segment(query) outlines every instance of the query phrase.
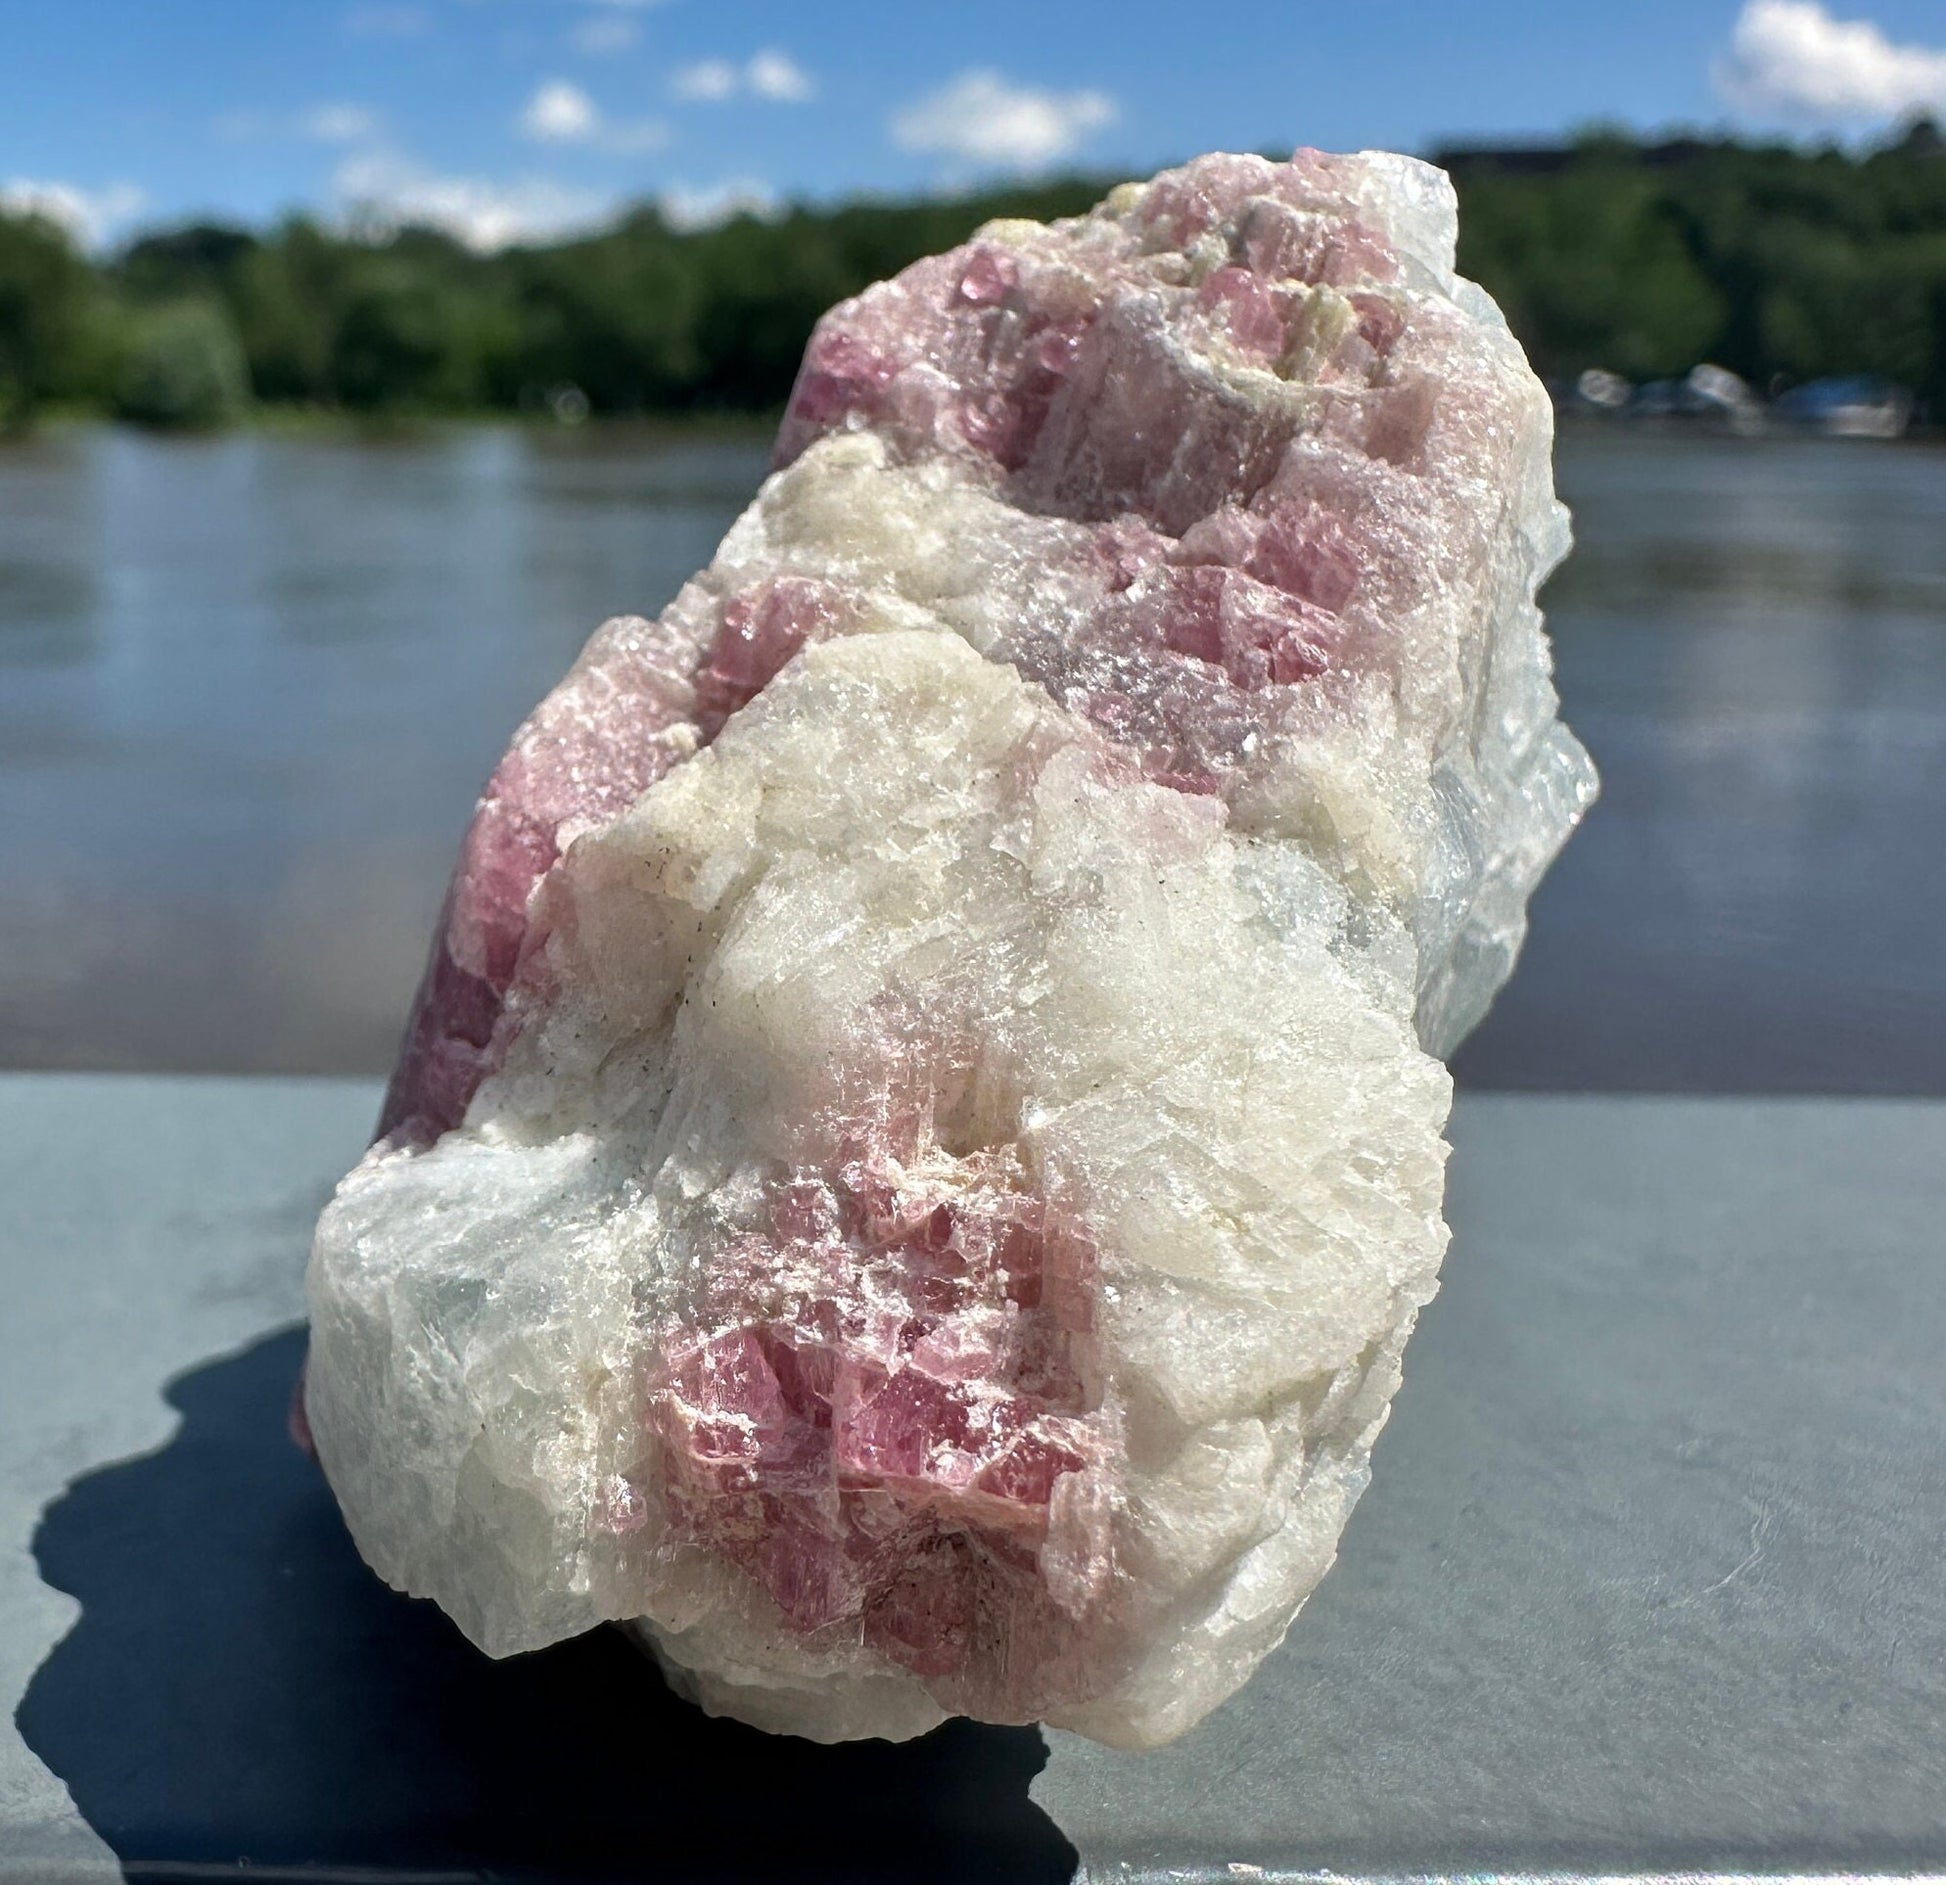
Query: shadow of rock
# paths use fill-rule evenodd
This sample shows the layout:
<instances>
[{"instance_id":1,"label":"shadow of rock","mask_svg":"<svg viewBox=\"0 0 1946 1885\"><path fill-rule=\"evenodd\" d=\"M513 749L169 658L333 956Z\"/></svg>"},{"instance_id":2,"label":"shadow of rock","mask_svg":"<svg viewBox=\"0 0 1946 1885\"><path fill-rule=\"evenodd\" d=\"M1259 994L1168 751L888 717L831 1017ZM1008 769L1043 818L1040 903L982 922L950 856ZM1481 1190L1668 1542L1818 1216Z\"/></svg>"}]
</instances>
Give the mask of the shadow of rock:
<instances>
[{"instance_id":1,"label":"shadow of rock","mask_svg":"<svg viewBox=\"0 0 1946 1885\"><path fill-rule=\"evenodd\" d=\"M20 1731L134 1879L243 1867L357 1867L454 1879L567 1880L1067 1880L1076 1855L1027 1793L1047 1754L1037 1732L954 1722L917 1742L821 1748L710 1719L669 1693L647 1659L613 1631L498 1664L476 1653L434 1607L387 1591L357 1557L322 1478L285 1438L284 1411L304 1342L294 1329L179 1378L168 1391L184 1422L166 1448L82 1478L45 1515L34 1545L43 1578L82 1601L80 1621L38 1671L17 1713Z\"/></svg>"}]
</instances>

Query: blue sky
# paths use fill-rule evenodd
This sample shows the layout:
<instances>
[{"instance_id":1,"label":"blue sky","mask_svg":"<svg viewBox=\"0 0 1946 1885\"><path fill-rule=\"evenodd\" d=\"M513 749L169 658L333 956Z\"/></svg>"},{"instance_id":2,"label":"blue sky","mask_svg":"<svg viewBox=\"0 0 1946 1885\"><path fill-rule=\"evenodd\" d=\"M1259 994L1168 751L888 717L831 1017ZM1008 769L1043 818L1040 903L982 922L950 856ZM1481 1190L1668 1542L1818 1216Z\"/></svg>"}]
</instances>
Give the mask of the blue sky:
<instances>
[{"instance_id":1,"label":"blue sky","mask_svg":"<svg viewBox=\"0 0 1946 1885\"><path fill-rule=\"evenodd\" d=\"M1420 151L1444 139L1541 137L1595 119L1860 137L1920 108L1946 112L1946 7L1928 0L1660 0L1582 6L1573 0L1227 0L1220 8L1136 0L786 4L772 0L9 0L0 69L0 202L47 208L97 244L137 227L205 213L257 222L286 209L442 221L481 246L596 223L623 200L659 197L677 218L704 219L733 203L939 187L1062 167L1142 172L1204 148L1383 145Z\"/></svg>"}]
</instances>

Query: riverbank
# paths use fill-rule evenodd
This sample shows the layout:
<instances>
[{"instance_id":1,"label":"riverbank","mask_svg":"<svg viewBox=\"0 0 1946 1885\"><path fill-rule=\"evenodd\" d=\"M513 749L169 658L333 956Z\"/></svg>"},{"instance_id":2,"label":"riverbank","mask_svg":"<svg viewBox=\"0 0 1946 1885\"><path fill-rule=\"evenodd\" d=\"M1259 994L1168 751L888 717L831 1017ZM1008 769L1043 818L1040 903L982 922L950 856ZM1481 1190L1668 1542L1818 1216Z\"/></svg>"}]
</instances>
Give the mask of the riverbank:
<instances>
[{"instance_id":1,"label":"riverbank","mask_svg":"<svg viewBox=\"0 0 1946 1885\"><path fill-rule=\"evenodd\" d=\"M782 408L754 411L719 410L560 417L550 411L450 410L392 410L369 414L310 405L254 405L219 428L158 428L121 420L99 410L73 406L49 409L28 429L0 430L0 452L31 447L36 441L98 432L123 434L165 447L173 443L193 445L239 436L379 444L427 440L478 429L511 431L539 442L579 438L653 445L715 440L738 441L768 450L782 416ZM1562 435L1608 436L1638 433L1676 444L1686 441L1833 438L1860 445L1896 444L1935 449L1946 443L1946 424L1915 421L1895 433L1847 432L1779 417L1738 424L1712 413L1603 411L1565 397L1557 404L1556 423Z\"/></svg>"},{"instance_id":2,"label":"riverbank","mask_svg":"<svg viewBox=\"0 0 1946 1885\"><path fill-rule=\"evenodd\" d=\"M390 409L368 412L294 403L251 404L218 426L157 426L121 419L103 408L67 402L41 411L30 426L0 429L0 450L31 446L36 440L96 432L123 433L160 444L209 442L236 435L378 444L439 436L479 428L511 429L541 439L574 435L631 439L647 444L718 438L769 445L782 416L782 407L763 410L691 410L620 415L574 414L564 417L547 408L509 411L486 407L463 409Z\"/></svg>"}]
</instances>

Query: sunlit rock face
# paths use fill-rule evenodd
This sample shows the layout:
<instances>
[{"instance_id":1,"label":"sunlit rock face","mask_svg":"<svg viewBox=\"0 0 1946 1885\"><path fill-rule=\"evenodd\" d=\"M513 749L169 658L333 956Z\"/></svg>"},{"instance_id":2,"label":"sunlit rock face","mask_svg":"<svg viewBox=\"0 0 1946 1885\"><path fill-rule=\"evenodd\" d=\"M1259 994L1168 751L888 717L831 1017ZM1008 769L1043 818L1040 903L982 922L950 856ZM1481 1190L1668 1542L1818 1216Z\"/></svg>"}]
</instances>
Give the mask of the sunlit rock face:
<instances>
[{"instance_id":1,"label":"sunlit rock face","mask_svg":"<svg viewBox=\"0 0 1946 1885\"><path fill-rule=\"evenodd\" d=\"M1454 204L1443 176L1404 157L1299 155L1289 164L1210 156L1060 225L1001 224L831 312L810 344L769 479L710 565L656 621L612 621L516 738L475 815L376 1144L323 1216L312 1265L311 1429L362 1551L393 1584L436 1599L495 1655L625 1620L705 1707L819 1739L918 1733L947 1713L1054 1722L1120 1745L1177 1735L1246 1679L1330 1564L1440 1259L1445 1053L1484 1009L1519 949L1526 896L1594 792L1588 761L1557 721L1535 589L1569 540L1551 485L1549 405L1489 300L1453 275Z\"/></svg>"}]
</instances>

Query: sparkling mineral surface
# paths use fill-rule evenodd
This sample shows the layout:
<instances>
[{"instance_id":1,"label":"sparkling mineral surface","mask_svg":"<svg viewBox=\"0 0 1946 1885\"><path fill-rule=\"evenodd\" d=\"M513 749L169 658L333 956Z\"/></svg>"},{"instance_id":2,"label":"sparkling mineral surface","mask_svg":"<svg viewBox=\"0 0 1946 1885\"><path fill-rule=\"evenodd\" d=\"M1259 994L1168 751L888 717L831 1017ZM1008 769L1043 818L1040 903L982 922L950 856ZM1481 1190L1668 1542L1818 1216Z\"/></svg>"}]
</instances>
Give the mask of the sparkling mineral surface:
<instances>
[{"instance_id":1,"label":"sparkling mineral surface","mask_svg":"<svg viewBox=\"0 0 1946 1885\"><path fill-rule=\"evenodd\" d=\"M624 1620L706 1708L819 1739L917 1734L954 1711L1150 1746L1179 1734L1244 1681L1329 1566L1439 1264L1448 1052L1512 967L1529 892L1595 791L1588 760L1558 721L1535 590L1570 540L1551 482L1549 403L1489 298L1453 273L1455 204L1443 175L1408 158L1299 152L1289 163L1211 155L1053 227L1005 222L832 310L809 345L768 480L707 568L657 620L612 620L522 729L487 787L465 844L376 1144L324 1213L313 1254L309 1425L362 1552L391 1583L435 1600L496 1656Z\"/></svg>"}]
</instances>

